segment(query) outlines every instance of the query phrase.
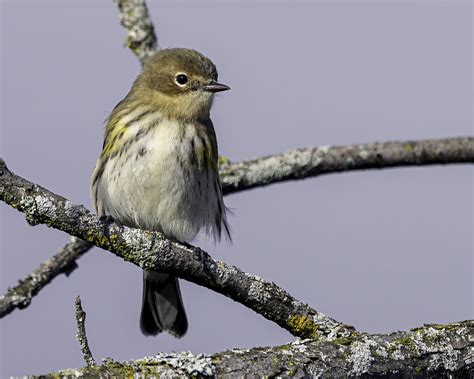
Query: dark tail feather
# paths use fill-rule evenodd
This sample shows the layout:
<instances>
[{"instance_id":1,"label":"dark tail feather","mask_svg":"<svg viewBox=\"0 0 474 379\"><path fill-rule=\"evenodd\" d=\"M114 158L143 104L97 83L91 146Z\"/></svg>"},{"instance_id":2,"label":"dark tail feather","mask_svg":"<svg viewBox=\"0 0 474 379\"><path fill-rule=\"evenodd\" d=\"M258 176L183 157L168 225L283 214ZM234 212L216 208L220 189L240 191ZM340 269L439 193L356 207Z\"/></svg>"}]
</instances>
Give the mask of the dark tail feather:
<instances>
[{"instance_id":1,"label":"dark tail feather","mask_svg":"<svg viewBox=\"0 0 474 379\"><path fill-rule=\"evenodd\" d=\"M177 337L181 337L186 333L188 326L187 319L181 297L178 280L176 277L165 274L148 271L144 271L143 278L143 298L140 321L140 327L143 334L155 336L164 330Z\"/></svg>"}]
</instances>

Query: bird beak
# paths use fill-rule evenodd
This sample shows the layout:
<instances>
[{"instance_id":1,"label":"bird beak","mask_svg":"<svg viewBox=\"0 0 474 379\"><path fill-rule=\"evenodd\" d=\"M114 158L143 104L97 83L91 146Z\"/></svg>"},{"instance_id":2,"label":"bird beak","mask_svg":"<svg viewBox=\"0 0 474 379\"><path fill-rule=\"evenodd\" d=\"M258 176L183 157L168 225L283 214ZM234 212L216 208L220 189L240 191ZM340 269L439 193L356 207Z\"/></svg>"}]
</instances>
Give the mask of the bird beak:
<instances>
[{"instance_id":1,"label":"bird beak","mask_svg":"<svg viewBox=\"0 0 474 379\"><path fill-rule=\"evenodd\" d=\"M203 90L215 93L215 92L219 92L223 91L230 90L230 87L226 85L218 83L219 82L212 81L210 84L203 86Z\"/></svg>"}]
</instances>

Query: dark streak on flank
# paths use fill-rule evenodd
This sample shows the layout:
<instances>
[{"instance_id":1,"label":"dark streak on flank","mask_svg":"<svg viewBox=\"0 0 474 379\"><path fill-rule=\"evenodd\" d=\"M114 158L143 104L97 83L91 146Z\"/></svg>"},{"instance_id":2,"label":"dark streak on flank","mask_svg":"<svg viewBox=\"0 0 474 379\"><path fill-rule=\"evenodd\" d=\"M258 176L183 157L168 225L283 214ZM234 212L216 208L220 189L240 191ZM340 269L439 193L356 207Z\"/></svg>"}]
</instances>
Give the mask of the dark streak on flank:
<instances>
[{"instance_id":1,"label":"dark streak on flank","mask_svg":"<svg viewBox=\"0 0 474 379\"><path fill-rule=\"evenodd\" d=\"M219 218L223 213L222 203L221 201L217 201L218 208L218 212Z\"/></svg>"},{"instance_id":2,"label":"dark streak on flank","mask_svg":"<svg viewBox=\"0 0 474 379\"><path fill-rule=\"evenodd\" d=\"M200 141L203 147L203 152L202 157L203 163L203 167L200 168L203 170L208 170L210 166L209 157L210 151L210 147L206 138L199 136Z\"/></svg>"},{"instance_id":3,"label":"dark streak on flank","mask_svg":"<svg viewBox=\"0 0 474 379\"><path fill-rule=\"evenodd\" d=\"M137 160L145 155L147 151L145 147L142 146L139 150L135 157L136 161Z\"/></svg>"},{"instance_id":4,"label":"dark streak on flank","mask_svg":"<svg viewBox=\"0 0 474 379\"><path fill-rule=\"evenodd\" d=\"M215 226L217 229L217 233L220 239L222 230L221 219L221 215L218 213L216 213L215 218Z\"/></svg>"},{"instance_id":5,"label":"dark streak on flank","mask_svg":"<svg viewBox=\"0 0 474 379\"><path fill-rule=\"evenodd\" d=\"M140 129L135 135L133 138L134 141L138 141L145 133L145 130L144 129Z\"/></svg>"},{"instance_id":6,"label":"dark streak on flank","mask_svg":"<svg viewBox=\"0 0 474 379\"><path fill-rule=\"evenodd\" d=\"M195 149L195 142L193 137L190 141L190 161L191 165L196 165L197 161L197 159Z\"/></svg>"}]
</instances>

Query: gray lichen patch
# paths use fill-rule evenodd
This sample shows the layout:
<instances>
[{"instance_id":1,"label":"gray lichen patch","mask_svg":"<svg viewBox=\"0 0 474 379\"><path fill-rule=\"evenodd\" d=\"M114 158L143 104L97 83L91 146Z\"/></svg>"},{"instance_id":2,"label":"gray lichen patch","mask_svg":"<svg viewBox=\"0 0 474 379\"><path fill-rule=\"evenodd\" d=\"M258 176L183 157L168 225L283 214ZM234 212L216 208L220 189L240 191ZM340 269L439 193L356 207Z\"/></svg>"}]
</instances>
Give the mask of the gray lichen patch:
<instances>
[{"instance_id":1,"label":"gray lichen patch","mask_svg":"<svg viewBox=\"0 0 474 379\"><path fill-rule=\"evenodd\" d=\"M265 280L264 282L260 277L254 275L246 274L250 279L252 279L250 286L249 292L248 293L249 297L253 298L260 302L264 302L268 301L272 298L271 294L267 291L266 284Z\"/></svg>"},{"instance_id":2,"label":"gray lichen patch","mask_svg":"<svg viewBox=\"0 0 474 379\"><path fill-rule=\"evenodd\" d=\"M216 271L219 278L224 282L225 282L232 278L240 272L240 270L233 266L230 266L225 263L221 261L217 261L216 264Z\"/></svg>"},{"instance_id":3,"label":"gray lichen patch","mask_svg":"<svg viewBox=\"0 0 474 379\"><path fill-rule=\"evenodd\" d=\"M115 232L125 247L122 256L125 260L137 262L140 267L144 269L152 269L156 268L158 257L165 259L172 250L172 244L170 240L164 238L161 233L153 232L148 232L144 235L143 231L131 228L124 228ZM113 240L114 235L110 236Z\"/></svg>"},{"instance_id":4,"label":"gray lichen patch","mask_svg":"<svg viewBox=\"0 0 474 379\"><path fill-rule=\"evenodd\" d=\"M41 222L38 220L36 204L34 198L35 197L28 196L24 196L19 203L20 208L24 210L23 211L26 220L31 226L35 226Z\"/></svg>"},{"instance_id":5,"label":"gray lichen patch","mask_svg":"<svg viewBox=\"0 0 474 379\"><path fill-rule=\"evenodd\" d=\"M303 353L307 351L308 349L307 343L311 342L313 340L311 339L302 339L298 338L292 342L291 343L292 347L293 345L293 349L301 353Z\"/></svg>"},{"instance_id":6,"label":"gray lichen patch","mask_svg":"<svg viewBox=\"0 0 474 379\"><path fill-rule=\"evenodd\" d=\"M348 338L353 335L355 331L353 327L346 325L340 323L326 315L318 311L313 317L314 323L318 325L319 332L323 334L328 341L334 341L338 339L344 338Z\"/></svg>"},{"instance_id":7,"label":"gray lichen patch","mask_svg":"<svg viewBox=\"0 0 474 379\"><path fill-rule=\"evenodd\" d=\"M81 211L80 207L79 207L67 200L66 199L64 206L64 211L67 217L69 217L73 219L80 217L81 213Z\"/></svg>"},{"instance_id":8,"label":"gray lichen patch","mask_svg":"<svg viewBox=\"0 0 474 379\"><path fill-rule=\"evenodd\" d=\"M23 196L19 203L19 207L24 212L26 221L32 226L34 226L44 222L49 223L49 220L55 219L57 214L57 208L55 204L55 200L49 198L47 194L42 195L39 194L35 195L29 195ZM33 186L33 190L37 187Z\"/></svg>"},{"instance_id":9,"label":"gray lichen patch","mask_svg":"<svg viewBox=\"0 0 474 379\"><path fill-rule=\"evenodd\" d=\"M370 154L369 152L364 145L359 145L358 147L359 149L358 156L362 159L364 160L368 158Z\"/></svg>"},{"instance_id":10,"label":"gray lichen patch","mask_svg":"<svg viewBox=\"0 0 474 379\"><path fill-rule=\"evenodd\" d=\"M369 372L372 363L375 359L372 352L371 347L376 347L377 343L372 340L368 339L368 337L364 336L361 341L358 341L352 344L350 348L350 355L346 360L352 364L350 374L359 376L365 373Z\"/></svg>"},{"instance_id":11,"label":"gray lichen patch","mask_svg":"<svg viewBox=\"0 0 474 379\"><path fill-rule=\"evenodd\" d=\"M313 152L312 156L311 163L313 167L312 168L316 167L322 163L329 150L329 146L321 146L323 147L316 148Z\"/></svg>"},{"instance_id":12,"label":"gray lichen patch","mask_svg":"<svg viewBox=\"0 0 474 379\"><path fill-rule=\"evenodd\" d=\"M459 352L455 350L452 346L446 345L443 351L433 356L434 360L429 363L432 363L429 367L429 370L437 369L439 366L438 362L434 363L433 361L441 360L441 363L446 370L451 371L456 371L458 367L458 358L460 354Z\"/></svg>"},{"instance_id":13,"label":"gray lichen patch","mask_svg":"<svg viewBox=\"0 0 474 379\"><path fill-rule=\"evenodd\" d=\"M56 215L57 209L52 199L49 198L45 196L38 195L36 196L35 197L35 201L38 214L49 219L53 219Z\"/></svg>"},{"instance_id":14,"label":"gray lichen patch","mask_svg":"<svg viewBox=\"0 0 474 379\"><path fill-rule=\"evenodd\" d=\"M17 306L21 309L26 307L27 306L31 303L31 296L30 292L25 294L11 294L9 298L12 303L16 306Z\"/></svg>"},{"instance_id":15,"label":"gray lichen patch","mask_svg":"<svg viewBox=\"0 0 474 379\"><path fill-rule=\"evenodd\" d=\"M215 370L210 356L203 354L195 355L188 351L189 352L175 353L159 353L155 356L151 357L146 357L136 361L128 362L133 366L141 367L139 365L151 365L155 364L160 365L169 365L173 370L174 375L193 376L211 376L214 374Z\"/></svg>"},{"instance_id":16,"label":"gray lichen patch","mask_svg":"<svg viewBox=\"0 0 474 379\"><path fill-rule=\"evenodd\" d=\"M460 352L455 347L463 344L470 330L466 327L462 327L456 330L455 334L451 333L449 327L440 327L427 325L423 328L416 329L400 338L395 339L388 344L387 349L390 353L391 358L397 360L403 360L412 355L418 355L422 356L429 355L430 357L428 368L429 371L434 371L442 368L449 371L455 371L459 368L461 364L470 364L467 362L460 362Z\"/></svg>"}]
</instances>

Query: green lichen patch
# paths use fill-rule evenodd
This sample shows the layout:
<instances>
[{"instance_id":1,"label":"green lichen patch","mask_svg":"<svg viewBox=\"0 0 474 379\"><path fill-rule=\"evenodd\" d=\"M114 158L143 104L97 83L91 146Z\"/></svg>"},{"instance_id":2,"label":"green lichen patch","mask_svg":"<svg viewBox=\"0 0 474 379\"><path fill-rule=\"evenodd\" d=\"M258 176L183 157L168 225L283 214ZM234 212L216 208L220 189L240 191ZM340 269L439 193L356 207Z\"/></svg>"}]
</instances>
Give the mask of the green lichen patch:
<instances>
[{"instance_id":1,"label":"green lichen patch","mask_svg":"<svg viewBox=\"0 0 474 379\"><path fill-rule=\"evenodd\" d=\"M414 145L411 143L406 143L403 145L403 149L407 152L413 152L414 150Z\"/></svg>"},{"instance_id":2,"label":"green lichen patch","mask_svg":"<svg viewBox=\"0 0 474 379\"><path fill-rule=\"evenodd\" d=\"M358 340L358 334L354 333L347 336L345 336L337 338L331 341L333 343L336 345L350 345Z\"/></svg>"},{"instance_id":3,"label":"green lichen patch","mask_svg":"<svg viewBox=\"0 0 474 379\"><path fill-rule=\"evenodd\" d=\"M224 156L219 156L218 159L218 165L219 167L223 166L227 166L230 165L231 162L230 159Z\"/></svg>"},{"instance_id":4,"label":"green lichen patch","mask_svg":"<svg viewBox=\"0 0 474 379\"><path fill-rule=\"evenodd\" d=\"M309 316L305 315L292 315L288 320L288 325L293 333L298 336L303 338L307 338L318 339L318 327Z\"/></svg>"}]
</instances>

